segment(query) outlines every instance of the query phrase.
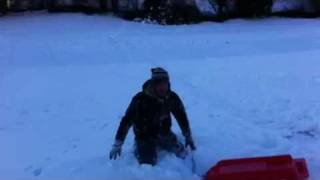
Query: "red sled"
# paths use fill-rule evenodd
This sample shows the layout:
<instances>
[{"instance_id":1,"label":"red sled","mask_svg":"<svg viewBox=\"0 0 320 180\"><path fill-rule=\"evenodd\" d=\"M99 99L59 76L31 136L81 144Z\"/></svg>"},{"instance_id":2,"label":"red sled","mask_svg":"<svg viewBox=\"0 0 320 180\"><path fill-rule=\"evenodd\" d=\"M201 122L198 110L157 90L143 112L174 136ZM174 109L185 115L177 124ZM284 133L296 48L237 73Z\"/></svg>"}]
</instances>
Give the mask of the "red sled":
<instances>
[{"instance_id":1,"label":"red sled","mask_svg":"<svg viewBox=\"0 0 320 180\"><path fill-rule=\"evenodd\" d=\"M216 166L212 167L205 176L204 180L307 180L309 176L307 165L305 159L294 159L289 155L281 155L279 156L263 157L253 158L249 158L229 160L225 160L218 162Z\"/></svg>"}]
</instances>

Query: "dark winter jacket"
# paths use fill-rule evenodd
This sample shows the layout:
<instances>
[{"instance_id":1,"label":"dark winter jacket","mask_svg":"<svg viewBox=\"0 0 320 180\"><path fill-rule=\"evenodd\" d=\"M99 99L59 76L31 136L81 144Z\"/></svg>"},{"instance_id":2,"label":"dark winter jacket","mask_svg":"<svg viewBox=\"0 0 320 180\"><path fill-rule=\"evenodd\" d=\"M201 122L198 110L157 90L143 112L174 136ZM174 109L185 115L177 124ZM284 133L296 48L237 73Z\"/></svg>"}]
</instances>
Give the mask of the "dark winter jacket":
<instances>
[{"instance_id":1,"label":"dark winter jacket","mask_svg":"<svg viewBox=\"0 0 320 180\"><path fill-rule=\"evenodd\" d=\"M140 140L152 138L157 138L161 136L161 135L165 135L171 132L171 118L170 113L172 113L181 129L184 136L191 136L191 133L187 116L182 102L179 97L174 91L170 90L164 98L159 98L154 95L152 85L152 81L148 80L143 86L143 91L135 95L132 100L123 118L122 119L116 135L116 139L123 142L131 126L133 126L134 133L136 137L136 140Z\"/></svg>"}]
</instances>

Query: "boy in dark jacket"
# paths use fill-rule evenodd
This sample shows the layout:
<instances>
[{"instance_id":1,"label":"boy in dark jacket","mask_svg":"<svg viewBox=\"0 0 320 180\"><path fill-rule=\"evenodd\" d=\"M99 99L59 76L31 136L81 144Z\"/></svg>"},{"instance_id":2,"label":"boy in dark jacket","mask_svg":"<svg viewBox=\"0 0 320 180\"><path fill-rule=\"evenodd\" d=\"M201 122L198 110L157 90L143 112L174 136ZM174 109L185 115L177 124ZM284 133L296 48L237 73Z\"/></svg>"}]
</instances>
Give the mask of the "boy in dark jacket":
<instances>
[{"instance_id":1,"label":"boy in dark jacket","mask_svg":"<svg viewBox=\"0 0 320 180\"><path fill-rule=\"evenodd\" d=\"M127 134L131 126L133 126L135 137L135 155L140 164L148 164L155 165L157 161L157 154L158 150L165 150L174 153L177 157L184 158L186 155L185 147L189 147L194 151L196 148L193 141L189 124L186 112L182 102L178 95L173 91L170 88L169 76L167 71L161 68L155 68L151 70L152 72L152 78L144 83L143 87L143 91L134 96L125 114L120 123L116 136L114 144L110 153L110 159L116 159L121 153L121 148ZM175 134L171 130L171 113L172 113L179 125L185 138L185 146L183 146L181 142L179 142Z\"/></svg>"}]
</instances>

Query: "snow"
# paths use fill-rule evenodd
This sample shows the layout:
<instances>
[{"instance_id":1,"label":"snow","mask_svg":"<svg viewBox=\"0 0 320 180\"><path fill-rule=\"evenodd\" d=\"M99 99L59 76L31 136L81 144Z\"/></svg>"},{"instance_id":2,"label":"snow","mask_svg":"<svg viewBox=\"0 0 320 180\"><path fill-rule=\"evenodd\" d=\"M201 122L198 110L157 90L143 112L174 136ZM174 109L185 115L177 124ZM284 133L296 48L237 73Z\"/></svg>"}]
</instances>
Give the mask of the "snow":
<instances>
[{"instance_id":1,"label":"snow","mask_svg":"<svg viewBox=\"0 0 320 180\"><path fill-rule=\"evenodd\" d=\"M0 145L0 177L4 179L28 179L32 178L73 179L200 179L199 175L203 174L216 162L223 159L281 154L291 154L295 157L305 157L308 162L312 180L320 179L320 159L319 154L320 140L320 40L320 19L297 19L275 18L259 20L233 20L222 23L204 23L193 25L169 26L153 25L126 21L110 16L89 16L78 14L48 14L41 12L6 16L0 19ZM132 131L127 138L120 159L111 162L107 157L119 122L132 96L141 89L142 84L149 76L149 69L155 66L161 66L169 69L173 88L182 98L186 106L197 147L194 157L197 164L196 175L192 174L190 159L183 160L161 152L158 165L154 167L138 165L132 153L133 137ZM182 140L180 131L175 122L173 129Z\"/></svg>"}]
</instances>

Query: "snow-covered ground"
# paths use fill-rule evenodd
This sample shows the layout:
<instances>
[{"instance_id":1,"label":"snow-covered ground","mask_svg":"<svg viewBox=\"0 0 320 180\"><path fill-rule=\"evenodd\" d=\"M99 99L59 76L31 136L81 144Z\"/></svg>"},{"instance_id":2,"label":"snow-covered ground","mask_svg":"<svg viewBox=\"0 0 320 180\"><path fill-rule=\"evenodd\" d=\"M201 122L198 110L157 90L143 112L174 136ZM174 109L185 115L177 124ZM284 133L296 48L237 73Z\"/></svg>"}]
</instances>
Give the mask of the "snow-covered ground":
<instances>
[{"instance_id":1,"label":"snow-covered ground","mask_svg":"<svg viewBox=\"0 0 320 180\"><path fill-rule=\"evenodd\" d=\"M133 95L141 89L141 85L149 76L151 67L162 66L168 69L171 75L173 89L177 91L183 99L189 115L194 136L198 149L194 154L197 165L197 174L203 174L212 165L222 159L264 155L291 154L295 157L305 157L308 162L312 180L320 180L320 19L284 19L276 18L260 20L233 20L223 23L204 23L195 25L163 26L129 22L110 16L87 16L79 14L38 14L14 15L0 18L0 179L7 179L89 179L200 179L198 175L193 175L190 169L190 159L181 160L171 155L162 154L157 167L139 166L132 153L133 136L131 131L125 144L121 158L111 162L107 157L120 119ZM179 128L174 123L174 129L181 139Z\"/></svg>"}]
</instances>

